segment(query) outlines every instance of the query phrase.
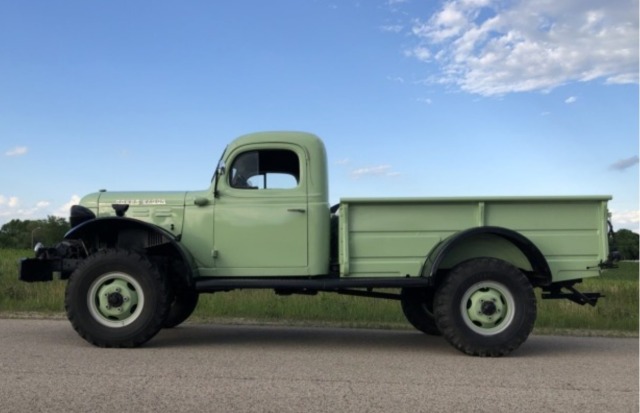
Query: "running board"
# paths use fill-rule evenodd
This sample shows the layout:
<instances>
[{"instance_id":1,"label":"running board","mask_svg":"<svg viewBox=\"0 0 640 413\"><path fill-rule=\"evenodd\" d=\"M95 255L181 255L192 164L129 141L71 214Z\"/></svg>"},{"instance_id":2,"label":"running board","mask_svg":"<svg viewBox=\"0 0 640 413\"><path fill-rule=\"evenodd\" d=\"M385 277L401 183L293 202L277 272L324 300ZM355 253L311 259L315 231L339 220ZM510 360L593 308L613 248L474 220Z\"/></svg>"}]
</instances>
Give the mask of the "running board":
<instances>
[{"instance_id":1,"label":"running board","mask_svg":"<svg viewBox=\"0 0 640 413\"><path fill-rule=\"evenodd\" d=\"M333 291L354 288L372 289L377 288L408 288L427 287L432 285L428 278L418 277L410 278L359 278L355 279L333 278L323 278L287 279L279 278L275 279L265 278L207 278L194 281L197 292L206 292L227 291L235 289L267 289L290 290L304 290Z\"/></svg>"}]
</instances>

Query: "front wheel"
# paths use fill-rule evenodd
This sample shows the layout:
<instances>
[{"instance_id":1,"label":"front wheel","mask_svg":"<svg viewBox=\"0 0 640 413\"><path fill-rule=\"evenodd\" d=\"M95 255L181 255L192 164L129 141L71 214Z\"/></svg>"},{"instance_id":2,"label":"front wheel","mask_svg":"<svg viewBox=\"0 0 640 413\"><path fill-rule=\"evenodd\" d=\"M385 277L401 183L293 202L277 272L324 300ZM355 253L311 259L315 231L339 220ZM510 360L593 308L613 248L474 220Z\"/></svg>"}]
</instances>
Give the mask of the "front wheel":
<instances>
[{"instance_id":1,"label":"front wheel","mask_svg":"<svg viewBox=\"0 0 640 413\"><path fill-rule=\"evenodd\" d=\"M87 341L99 347L136 347L151 339L161 328L169 310L169 292L166 279L145 256L132 252L121 250L105 250L88 257L73 273L67 285L65 296L65 305L67 316L75 330Z\"/></svg>"},{"instance_id":2,"label":"front wheel","mask_svg":"<svg viewBox=\"0 0 640 413\"><path fill-rule=\"evenodd\" d=\"M479 258L463 262L454 268L443 281L436 294L434 301L434 315L439 329L447 340L457 349L468 354L478 356L502 356L508 354L517 348L527 339L533 328L536 317L536 301L531 283L522 272L507 262L492 258Z\"/></svg>"}]
</instances>

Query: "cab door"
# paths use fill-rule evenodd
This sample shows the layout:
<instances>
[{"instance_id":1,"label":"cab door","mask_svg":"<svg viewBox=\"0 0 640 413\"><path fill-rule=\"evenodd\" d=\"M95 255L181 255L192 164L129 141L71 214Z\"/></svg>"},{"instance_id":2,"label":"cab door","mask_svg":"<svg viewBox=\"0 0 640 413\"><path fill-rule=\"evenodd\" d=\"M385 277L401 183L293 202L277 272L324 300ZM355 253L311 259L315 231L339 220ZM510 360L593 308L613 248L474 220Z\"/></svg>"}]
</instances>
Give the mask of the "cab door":
<instances>
[{"instance_id":1,"label":"cab door","mask_svg":"<svg viewBox=\"0 0 640 413\"><path fill-rule=\"evenodd\" d=\"M308 266L308 211L306 175L304 171L306 163L305 151L299 146L288 144L269 145L259 144L239 148L228 157L227 167L219 183L214 216L214 251L216 276L241 276L306 275Z\"/></svg>"}]
</instances>

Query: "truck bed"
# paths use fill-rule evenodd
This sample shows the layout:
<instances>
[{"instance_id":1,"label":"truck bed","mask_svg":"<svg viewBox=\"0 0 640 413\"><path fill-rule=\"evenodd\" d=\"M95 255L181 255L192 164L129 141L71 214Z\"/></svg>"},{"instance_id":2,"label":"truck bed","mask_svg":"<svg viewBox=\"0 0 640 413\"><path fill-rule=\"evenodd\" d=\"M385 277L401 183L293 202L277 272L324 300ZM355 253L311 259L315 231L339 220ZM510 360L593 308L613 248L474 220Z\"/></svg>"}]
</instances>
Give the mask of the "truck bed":
<instances>
[{"instance_id":1,"label":"truck bed","mask_svg":"<svg viewBox=\"0 0 640 413\"><path fill-rule=\"evenodd\" d=\"M401 198L391 199L347 198L341 200L339 211L339 259L341 276L348 277L408 277L419 276L427 254L439 243L455 233L476 227L490 226L506 228L518 232L533 242L546 258L555 282L599 275L597 264L608 258L607 224L609 196L582 196L578 197L496 197L474 198ZM476 256L494 256L507 259L525 270L531 270L522 254L495 237L487 237L484 241L465 251L466 256L450 257L445 266Z\"/></svg>"}]
</instances>

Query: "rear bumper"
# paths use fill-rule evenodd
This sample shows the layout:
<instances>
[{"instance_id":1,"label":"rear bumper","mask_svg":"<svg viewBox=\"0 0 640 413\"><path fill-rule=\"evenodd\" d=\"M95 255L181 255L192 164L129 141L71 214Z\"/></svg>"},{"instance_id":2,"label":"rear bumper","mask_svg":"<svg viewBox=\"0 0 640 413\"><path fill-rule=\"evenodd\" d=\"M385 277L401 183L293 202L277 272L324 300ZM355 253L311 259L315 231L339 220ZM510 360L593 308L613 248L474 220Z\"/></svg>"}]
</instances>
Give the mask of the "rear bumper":
<instances>
[{"instance_id":1,"label":"rear bumper","mask_svg":"<svg viewBox=\"0 0 640 413\"><path fill-rule=\"evenodd\" d=\"M543 288L542 299L567 299L578 304L583 305L588 304L592 306L595 306L600 298L604 298L605 296L598 292L581 292L576 289L574 285L581 282L581 280L566 281L568 282L555 283Z\"/></svg>"}]
</instances>

